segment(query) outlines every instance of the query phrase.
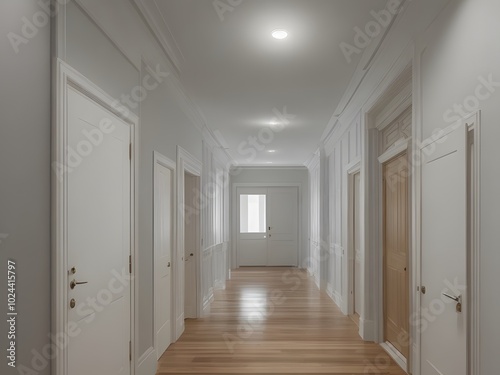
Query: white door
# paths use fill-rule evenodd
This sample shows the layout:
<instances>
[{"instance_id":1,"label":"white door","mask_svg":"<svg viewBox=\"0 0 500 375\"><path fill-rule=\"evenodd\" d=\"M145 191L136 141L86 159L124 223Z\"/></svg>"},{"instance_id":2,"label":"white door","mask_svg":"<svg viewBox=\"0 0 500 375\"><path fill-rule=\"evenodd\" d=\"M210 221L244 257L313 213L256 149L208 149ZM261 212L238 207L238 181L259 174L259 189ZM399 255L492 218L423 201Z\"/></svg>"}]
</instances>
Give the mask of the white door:
<instances>
[{"instance_id":1,"label":"white door","mask_svg":"<svg viewBox=\"0 0 500 375\"><path fill-rule=\"evenodd\" d=\"M185 179L185 207L184 211L185 225L185 253L184 257L185 261L185 318L197 318L197 299L196 258L199 253L199 231L200 211L195 207L200 207L198 202L196 202L197 192L199 189L199 177L186 174Z\"/></svg>"},{"instance_id":2,"label":"white door","mask_svg":"<svg viewBox=\"0 0 500 375\"><path fill-rule=\"evenodd\" d=\"M464 124L446 136L422 149L423 158L422 175L422 285L421 314L421 375L467 375L467 305L468 299L466 287L467 281L467 132ZM461 300L462 308L461 312L457 311L458 303L454 299Z\"/></svg>"},{"instance_id":3,"label":"white door","mask_svg":"<svg viewBox=\"0 0 500 375\"><path fill-rule=\"evenodd\" d=\"M354 200L353 198L354 223L353 243L354 255L354 313L359 316L361 315L362 299L362 268L361 264L362 257L360 245L361 243L361 220L360 197L360 173L356 173L353 178L354 186Z\"/></svg>"},{"instance_id":4,"label":"white door","mask_svg":"<svg viewBox=\"0 0 500 375\"><path fill-rule=\"evenodd\" d=\"M268 222L267 226L268 232L268 266L296 266L298 263L298 189L293 187L287 187L283 188L269 188L267 193L268 201Z\"/></svg>"},{"instance_id":5,"label":"white door","mask_svg":"<svg viewBox=\"0 0 500 375\"><path fill-rule=\"evenodd\" d=\"M267 266L268 262L267 251L267 189L263 188L258 188L246 189L240 188L237 193L238 221L237 235L238 241L238 266Z\"/></svg>"},{"instance_id":6,"label":"white door","mask_svg":"<svg viewBox=\"0 0 500 375\"><path fill-rule=\"evenodd\" d=\"M163 165L157 162L155 165L155 191L154 212L155 222L154 226L155 236L155 259L154 263L155 271L154 275L155 283L154 287L155 291L155 319L157 351L157 358L159 359L167 349L172 341L172 259L174 224L174 170Z\"/></svg>"},{"instance_id":7,"label":"white door","mask_svg":"<svg viewBox=\"0 0 500 375\"><path fill-rule=\"evenodd\" d=\"M297 266L298 262L298 188L292 187L285 187L281 188L238 188L237 193L237 232L238 266Z\"/></svg>"},{"instance_id":8,"label":"white door","mask_svg":"<svg viewBox=\"0 0 500 375\"><path fill-rule=\"evenodd\" d=\"M108 374L113 375L131 374L129 351L131 335L131 311L129 257L131 253L130 166L129 153L130 127L89 98L69 87L68 100L68 156L74 167L68 171L68 236L67 240L68 256L68 322L78 324L79 335L69 337L68 349L68 375Z\"/></svg>"}]
</instances>

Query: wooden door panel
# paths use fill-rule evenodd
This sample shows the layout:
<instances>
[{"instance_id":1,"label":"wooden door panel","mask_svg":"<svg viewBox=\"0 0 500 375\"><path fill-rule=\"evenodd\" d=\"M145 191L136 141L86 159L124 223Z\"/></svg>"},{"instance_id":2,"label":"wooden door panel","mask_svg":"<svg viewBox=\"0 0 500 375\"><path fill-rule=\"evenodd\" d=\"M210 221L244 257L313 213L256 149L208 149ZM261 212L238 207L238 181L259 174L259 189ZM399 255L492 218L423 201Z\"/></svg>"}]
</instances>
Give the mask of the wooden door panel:
<instances>
[{"instance_id":1,"label":"wooden door panel","mask_svg":"<svg viewBox=\"0 0 500 375\"><path fill-rule=\"evenodd\" d=\"M408 359L409 353L408 341L409 319L409 306L408 253L408 224L409 207L408 200L408 178L407 155L403 154L384 165L384 303L385 341L389 342Z\"/></svg>"}]
</instances>

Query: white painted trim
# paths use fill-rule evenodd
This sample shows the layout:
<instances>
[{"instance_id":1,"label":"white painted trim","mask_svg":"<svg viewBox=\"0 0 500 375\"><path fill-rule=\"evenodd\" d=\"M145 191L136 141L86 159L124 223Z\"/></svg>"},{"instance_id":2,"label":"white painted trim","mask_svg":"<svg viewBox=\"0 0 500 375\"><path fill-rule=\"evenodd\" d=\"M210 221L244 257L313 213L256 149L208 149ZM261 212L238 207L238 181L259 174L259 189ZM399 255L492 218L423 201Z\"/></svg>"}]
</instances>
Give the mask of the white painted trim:
<instances>
[{"instance_id":1,"label":"white painted trim","mask_svg":"<svg viewBox=\"0 0 500 375\"><path fill-rule=\"evenodd\" d=\"M347 174L352 175L350 174L355 174L361 171L361 158L358 158L351 163L347 165L345 169L346 169Z\"/></svg>"},{"instance_id":2,"label":"white painted trim","mask_svg":"<svg viewBox=\"0 0 500 375\"><path fill-rule=\"evenodd\" d=\"M185 251L185 241L184 237L185 229L184 215L185 197L185 173L187 172L199 178L200 182L199 190L202 191L202 177L203 165L199 160L181 146L177 146L177 224L177 251L174 256L174 263L176 271L181 267L185 267L184 257ZM203 312L202 279L201 267L202 257L202 224L202 212L200 211L198 218L199 222L198 245L198 249L195 249L196 253L195 259L196 269L195 273L196 277L197 293L196 300L196 315L201 318ZM182 322L175 313L176 323L176 327L175 332L176 340L181 336L184 330L184 306L180 306L182 313ZM179 280L176 273L174 287L175 293L185 294L185 289L184 280ZM179 300L177 294L175 301L184 300L184 297ZM183 277L186 274L182 273Z\"/></svg>"},{"instance_id":3,"label":"white painted trim","mask_svg":"<svg viewBox=\"0 0 500 375\"><path fill-rule=\"evenodd\" d=\"M399 141L378 158L379 163L384 164L407 151L409 149L409 145L410 139L405 139L407 140L401 140Z\"/></svg>"},{"instance_id":4,"label":"white painted trim","mask_svg":"<svg viewBox=\"0 0 500 375\"><path fill-rule=\"evenodd\" d=\"M303 224L302 211L303 200L302 193L302 183L288 183L233 183L232 186L232 240L233 238L231 249L232 253L231 256L232 262L231 267L234 269L239 268L237 242L238 235L237 230L239 222L239 218L237 212L238 207L237 204L238 189L243 188L260 188L283 187L298 187L298 252L297 267L301 268L301 261L303 256L302 239L303 234L302 231Z\"/></svg>"},{"instance_id":5,"label":"white painted trim","mask_svg":"<svg viewBox=\"0 0 500 375\"><path fill-rule=\"evenodd\" d=\"M156 352L155 348L151 347L137 360L138 364L136 374L139 375L152 375L156 374L157 370L158 364L156 357Z\"/></svg>"},{"instance_id":6,"label":"white painted trim","mask_svg":"<svg viewBox=\"0 0 500 375\"><path fill-rule=\"evenodd\" d=\"M408 366L407 359L389 342L385 342L380 344L381 346L398 365L406 372L408 372Z\"/></svg>"},{"instance_id":7,"label":"white painted trim","mask_svg":"<svg viewBox=\"0 0 500 375\"><path fill-rule=\"evenodd\" d=\"M421 197L421 167L416 163L412 163L412 167L411 172L413 177L412 180L412 242L411 246L412 254L412 265L411 300L410 311L415 312L420 311L421 301L422 298L421 293L417 291L421 284ZM413 83L413 121L412 138L416 144L422 141L423 135L423 117L422 94L422 79L421 72L422 58L425 51L424 40L418 40L415 45ZM416 328L412 327L412 335L413 349L410 364L411 372L416 375L420 374L421 370L421 337ZM414 153L420 151L415 149L411 151Z\"/></svg>"},{"instance_id":8,"label":"white painted trim","mask_svg":"<svg viewBox=\"0 0 500 375\"><path fill-rule=\"evenodd\" d=\"M375 331L375 324L373 320L366 320L360 317L359 328L359 333L361 337L364 341L375 341L374 333Z\"/></svg>"},{"instance_id":9,"label":"white painted trim","mask_svg":"<svg viewBox=\"0 0 500 375\"><path fill-rule=\"evenodd\" d=\"M480 295L481 287L480 276L481 254L481 238L480 234L481 222L481 144L481 111L465 119L469 126L469 131L473 131L473 143L474 147L473 158L473 163L472 187L474 195L474 200L472 203L472 211L470 215L472 222L471 228L472 232L472 241L470 273L469 280L470 300L470 316L469 320L470 324L469 332L470 336L469 340L470 356L470 375L481 375L480 348L480 316Z\"/></svg>"},{"instance_id":10,"label":"white painted trim","mask_svg":"<svg viewBox=\"0 0 500 375\"><path fill-rule=\"evenodd\" d=\"M131 245L130 253L133 259L130 289L131 297L131 323L130 339L134 344L132 348L131 375L136 373L136 361L138 329L138 285L135 281L138 277L137 259L138 253L138 175L139 119L125 108L118 105L115 100L83 75L61 60L55 60L56 68L55 85L54 120L52 126L52 161L61 165L68 165L66 156L68 126L67 119L68 113L67 102L68 90L70 86L105 108L130 126L130 139L134 156L131 161L130 187L131 200L130 204L131 214ZM65 331L68 323L67 310L67 242L67 207L68 203L67 178L66 174L61 182L53 172L52 177L52 250L52 330L54 335ZM64 375L68 373L67 347L57 347L57 357L53 360L52 375Z\"/></svg>"},{"instance_id":11,"label":"white painted trim","mask_svg":"<svg viewBox=\"0 0 500 375\"><path fill-rule=\"evenodd\" d=\"M181 68L180 60L178 56L179 55L183 58L182 52L180 50L174 37L169 30L155 0L150 1L142 0L133 0L143 15L163 49L165 54L170 60L173 66L180 72ZM163 28L168 31L168 36L163 32Z\"/></svg>"},{"instance_id":12,"label":"white painted trim","mask_svg":"<svg viewBox=\"0 0 500 375\"><path fill-rule=\"evenodd\" d=\"M347 189L346 193L347 197L347 222L347 262L348 266L346 270L347 286L346 315L353 315L355 312L355 296L354 289L355 283L354 276L354 268L356 265L356 254L353 246L354 242L354 197L353 193L354 187L354 177L359 173L361 179L361 163L359 159L346 167L346 173ZM360 195L362 193L360 189Z\"/></svg>"},{"instance_id":13,"label":"white painted trim","mask_svg":"<svg viewBox=\"0 0 500 375\"><path fill-rule=\"evenodd\" d=\"M278 165L274 166L262 165L237 165L239 166L234 166L230 169L233 171L242 170L306 170L308 169L304 165L300 166L292 165Z\"/></svg>"},{"instance_id":14,"label":"white painted trim","mask_svg":"<svg viewBox=\"0 0 500 375\"><path fill-rule=\"evenodd\" d=\"M380 157L381 147L380 140L382 132L376 126L377 117L380 113L385 112L384 118L398 118L408 107L404 105L390 105L399 101L407 103L407 99L401 100L397 98L406 97L400 91L407 92L410 80L411 66L402 68L402 63L396 71L400 71L399 76L390 76L391 81L386 81L380 85L384 89L377 92L370 99L369 105L365 111L365 133L366 139L364 148L366 168L363 176L366 180L365 191L364 195L366 199L365 208L365 243L371 244L370 253L365 258L365 276L368 271L371 276L364 282L365 288L364 294L365 298L364 303L368 305L368 317L373 320L373 327L362 327L362 338L370 337L376 342L380 343L384 342L384 295L383 242L383 209L382 205L383 197L383 164L409 149L409 140L398 143ZM414 249L409 245L409 258L413 256ZM411 306L413 295L410 285L409 297ZM410 279L414 274L415 270L411 267ZM389 109L384 111L383 107L389 105ZM412 340L414 332L410 332ZM374 332L367 332L371 328Z\"/></svg>"},{"instance_id":15,"label":"white painted trim","mask_svg":"<svg viewBox=\"0 0 500 375\"><path fill-rule=\"evenodd\" d=\"M153 315L153 323L154 328L153 337L154 347L157 359L164 353L158 353L158 347L157 336L158 328L156 320L157 310L157 297L155 268L156 260L157 248L160 239L158 237L159 231L156 227L157 210L159 198L157 195L157 180L156 166L159 165L169 169L172 173L172 200L173 218L172 259L177 246L176 229L177 224L176 221L177 216L176 213L177 202L176 195L176 181L177 177L176 172L176 163L155 150L153 156L153 164L154 168L153 173L153 187L154 191L153 204L153 233L154 237L153 242ZM171 332L170 343L176 342L172 334L175 332L174 319L176 317L175 310L175 289L173 288L174 282L174 272L172 272L171 295L171 301L170 305L171 313Z\"/></svg>"}]
</instances>

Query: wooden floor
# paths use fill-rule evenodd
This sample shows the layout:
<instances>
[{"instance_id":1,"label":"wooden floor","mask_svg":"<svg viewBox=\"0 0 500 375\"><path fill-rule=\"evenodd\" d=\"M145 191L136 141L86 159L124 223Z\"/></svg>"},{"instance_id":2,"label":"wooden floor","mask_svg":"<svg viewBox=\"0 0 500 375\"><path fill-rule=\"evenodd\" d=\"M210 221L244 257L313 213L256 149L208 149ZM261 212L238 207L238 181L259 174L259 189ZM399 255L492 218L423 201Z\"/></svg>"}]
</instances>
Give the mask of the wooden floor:
<instances>
[{"instance_id":1,"label":"wooden floor","mask_svg":"<svg viewBox=\"0 0 500 375\"><path fill-rule=\"evenodd\" d=\"M354 374L380 374L403 375L404 373L377 344L363 342L359 337L356 325L349 317L344 317L328 296L318 290L313 281L302 271L284 268L251 268L234 271L225 291L218 292L209 317L203 319L186 321L186 330L180 340L169 348L160 360L158 374Z\"/></svg>"}]
</instances>

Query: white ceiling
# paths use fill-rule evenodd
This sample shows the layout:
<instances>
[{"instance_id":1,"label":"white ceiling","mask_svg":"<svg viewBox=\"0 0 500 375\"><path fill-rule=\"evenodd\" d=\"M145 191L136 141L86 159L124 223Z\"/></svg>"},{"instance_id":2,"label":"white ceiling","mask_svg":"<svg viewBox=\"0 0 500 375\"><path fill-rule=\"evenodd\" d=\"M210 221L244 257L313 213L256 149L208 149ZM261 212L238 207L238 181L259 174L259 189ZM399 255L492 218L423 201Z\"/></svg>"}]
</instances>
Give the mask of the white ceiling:
<instances>
[{"instance_id":1,"label":"white ceiling","mask_svg":"<svg viewBox=\"0 0 500 375\"><path fill-rule=\"evenodd\" d=\"M169 43L169 51L180 70L180 79L188 94L200 109L207 121L208 125L228 146L230 155L241 165L303 165L315 151L322 134L339 103L355 71L360 54L349 64L339 46L342 41L353 45L356 26L363 28L373 18L369 11L382 11L388 0L219 0L219 4L240 4L227 9L221 20L214 6L214 0L151 0L144 2L156 19L155 27ZM272 39L271 32L276 29L286 29L290 36L282 41ZM259 133L268 144L257 141L257 147L248 144L252 137L259 137ZM251 148L260 150L254 158ZM283 130L281 125L283 121L287 122ZM279 124L271 126L273 121Z\"/></svg>"}]
</instances>

